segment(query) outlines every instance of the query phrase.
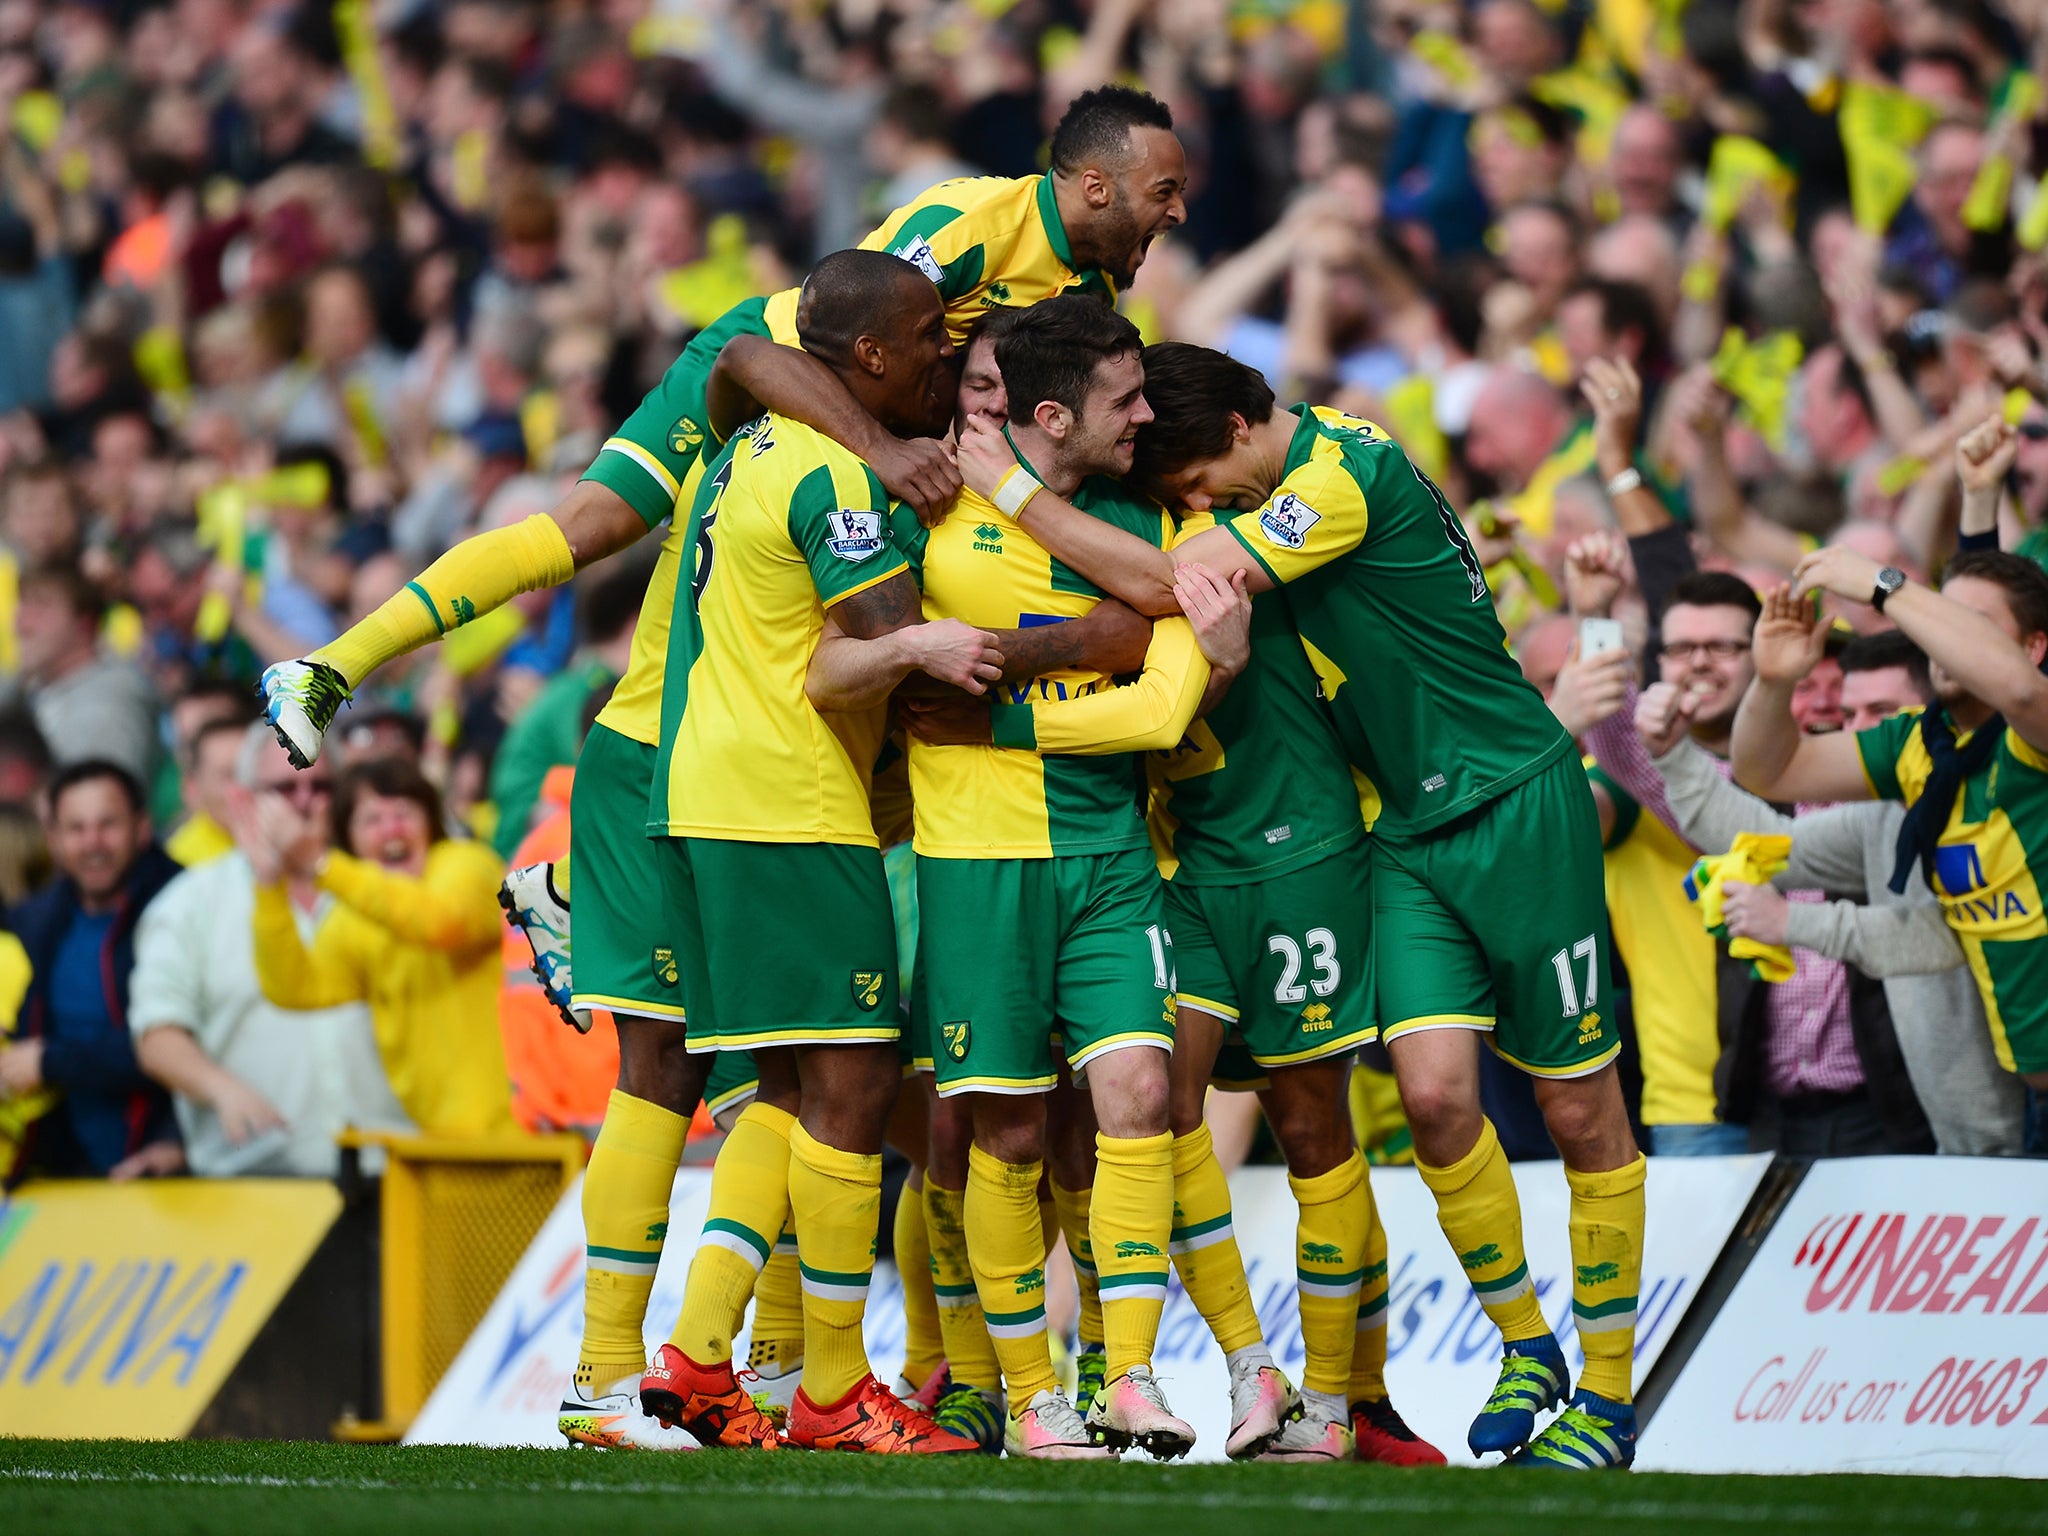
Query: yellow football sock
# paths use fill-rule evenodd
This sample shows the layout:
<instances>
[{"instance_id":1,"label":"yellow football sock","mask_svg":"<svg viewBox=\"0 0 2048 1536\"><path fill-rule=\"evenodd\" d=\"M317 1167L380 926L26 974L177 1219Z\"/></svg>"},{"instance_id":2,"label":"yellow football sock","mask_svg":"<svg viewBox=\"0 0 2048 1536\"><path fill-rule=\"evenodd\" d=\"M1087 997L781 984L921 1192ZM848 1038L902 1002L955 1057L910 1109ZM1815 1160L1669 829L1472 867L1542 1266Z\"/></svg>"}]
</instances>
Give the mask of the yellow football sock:
<instances>
[{"instance_id":1,"label":"yellow football sock","mask_svg":"<svg viewBox=\"0 0 2048 1536\"><path fill-rule=\"evenodd\" d=\"M932 1183L928 1172L923 1194L932 1276L947 1369L955 1382L998 1394L1002 1389L1002 1369L988 1331L969 1255L965 1226L966 1193L946 1190Z\"/></svg>"},{"instance_id":2,"label":"yellow football sock","mask_svg":"<svg viewBox=\"0 0 2048 1536\"><path fill-rule=\"evenodd\" d=\"M1368 1175L1366 1183L1368 1230L1365 1245L1365 1261L1358 1298L1348 1401L1355 1402L1387 1396L1384 1374L1388 1345L1389 1293L1390 1287L1388 1241L1372 1194Z\"/></svg>"},{"instance_id":3,"label":"yellow football sock","mask_svg":"<svg viewBox=\"0 0 2048 1536\"><path fill-rule=\"evenodd\" d=\"M1333 1170L1309 1179L1288 1178L1297 1202L1297 1269L1299 1318L1305 1356L1302 1385L1310 1390L1333 1395L1344 1393L1351 1378L1360 1289L1365 1265L1366 1236L1370 1223L1364 1159L1356 1150L1348 1161Z\"/></svg>"},{"instance_id":4,"label":"yellow football sock","mask_svg":"<svg viewBox=\"0 0 2048 1536\"><path fill-rule=\"evenodd\" d=\"M1191 1133L1173 1140L1171 1150L1173 1194L1169 1249L1185 1289L1226 1355L1263 1342L1263 1330L1251 1299L1241 1254L1234 1237L1230 1192L1206 1123Z\"/></svg>"},{"instance_id":5,"label":"yellow football sock","mask_svg":"<svg viewBox=\"0 0 2048 1536\"><path fill-rule=\"evenodd\" d=\"M783 1372L802 1362L804 1355L804 1318L799 1272L798 1249L794 1231L786 1225L756 1282L748 1361L749 1367L757 1370L764 1364L771 1364Z\"/></svg>"},{"instance_id":6,"label":"yellow football sock","mask_svg":"<svg viewBox=\"0 0 2048 1536\"><path fill-rule=\"evenodd\" d=\"M667 1228L670 1195L688 1131L688 1119L614 1089L589 1160L581 1196L587 1246L583 1340L576 1375L578 1386L595 1391L645 1367L644 1318Z\"/></svg>"},{"instance_id":7,"label":"yellow football sock","mask_svg":"<svg viewBox=\"0 0 2048 1536\"><path fill-rule=\"evenodd\" d=\"M1092 1189L1069 1190L1055 1179L1051 1183L1059 1231L1064 1237L1074 1271L1079 1303L1077 1342L1080 1347L1100 1346L1104 1340L1099 1284L1089 1230Z\"/></svg>"},{"instance_id":8,"label":"yellow football sock","mask_svg":"<svg viewBox=\"0 0 2048 1536\"><path fill-rule=\"evenodd\" d=\"M1441 1227L1488 1317L1498 1326L1506 1343L1538 1338L1550 1333L1529 1278L1523 1244L1519 1200L1509 1165L1490 1120L1482 1119L1481 1134L1472 1150L1448 1168L1434 1168L1417 1161L1418 1172L1436 1197Z\"/></svg>"},{"instance_id":9,"label":"yellow football sock","mask_svg":"<svg viewBox=\"0 0 2048 1536\"><path fill-rule=\"evenodd\" d=\"M566 851L552 864L550 877L556 892L564 903L570 903L571 897L572 851Z\"/></svg>"},{"instance_id":10,"label":"yellow football sock","mask_svg":"<svg viewBox=\"0 0 2048 1536\"><path fill-rule=\"evenodd\" d=\"M1097 1174L1091 1205L1091 1245L1101 1286L1106 1379L1113 1382L1135 1366L1149 1365L1166 1293L1174 1190L1172 1138L1170 1131L1146 1138L1118 1138L1097 1132Z\"/></svg>"},{"instance_id":11,"label":"yellow football sock","mask_svg":"<svg viewBox=\"0 0 2048 1536\"><path fill-rule=\"evenodd\" d=\"M708 1214L688 1276L684 1300L671 1340L690 1360L707 1365L726 1361L759 1273L771 1254L778 1234L790 1221L790 1137L795 1121L789 1113L757 1101L744 1109L720 1150L713 1169Z\"/></svg>"},{"instance_id":12,"label":"yellow football sock","mask_svg":"<svg viewBox=\"0 0 2048 1536\"><path fill-rule=\"evenodd\" d=\"M871 1374L862 1329L878 1234L882 1157L845 1152L815 1140L798 1123L790 1137L790 1201L800 1252L805 1326L805 1395L823 1408L839 1404Z\"/></svg>"},{"instance_id":13,"label":"yellow football sock","mask_svg":"<svg viewBox=\"0 0 2048 1536\"><path fill-rule=\"evenodd\" d=\"M902 1285L906 1335L903 1375L920 1388L943 1362L945 1353L933 1278L932 1255L921 1191L906 1186L899 1192L893 1228L893 1250Z\"/></svg>"},{"instance_id":14,"label":"yellow football sock","mask_svg":"<svg viewBox=\"0 0 2048 1536\"><path fill-rule=\"evenodd\" d=\"M561 529L548 514L534 514L520 523L475 535L451 548L404 588L333 642L313 652L308 659L323 662L341 672L352 689L382 665L496 609L519 594L560 585L575 575L575 558Z\"/></svg>"},{"instance_id":15,"label":"yellow football sock","mask_svg":"<svg viewBox=\"0 0 2048 1536\"><path fill-rule=\"evenodd\" d=\"M1620 1170L1588 1173L1565 1169L1571 1196L1569 1227L1573 1265L1573 1314L1585 1360L1578 1386L1615 1403L1632 1403L1632 1364L1646 1215L1645 1184L1647 1161L1641 1154Z\"/></svg>"},{"instance_id":16,"label":"yellow football sock","mask_svg":"<svg viewBox=\"0 0 2048 1536\"><path fill-rule=\"evenodd\" d=\"M977 1146L970 1148L968 1186L965 1195L966 1247L988 1330L999 1361L1013 1414L1021 1414L1038 1392L1058 1386L1047 1339L1044 1300L1045 1251L1037 1206L1042 1163L1005 1164Z\"/></svg>"}]
</instances>

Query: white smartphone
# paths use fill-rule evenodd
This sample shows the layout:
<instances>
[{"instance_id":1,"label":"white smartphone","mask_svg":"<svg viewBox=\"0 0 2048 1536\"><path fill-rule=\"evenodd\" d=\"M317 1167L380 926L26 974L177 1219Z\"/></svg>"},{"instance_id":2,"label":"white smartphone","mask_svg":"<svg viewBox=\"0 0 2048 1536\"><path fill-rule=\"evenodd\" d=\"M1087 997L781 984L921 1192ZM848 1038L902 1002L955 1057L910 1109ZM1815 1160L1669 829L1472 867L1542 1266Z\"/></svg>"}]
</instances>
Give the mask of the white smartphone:
<instances>
[{"instance_id":1,"label":"white smartphone","mask_svg":"<svg viewBox=\"0 0 2048 1536\"><path fill-rule=\"evenodd\" d=\"M1613 618L1590 618L1581 619L1579 626L1579 653L1582 662L1606 653L1624 649L1626 643L1622 624Z\"/></svg>"}]
</instances>

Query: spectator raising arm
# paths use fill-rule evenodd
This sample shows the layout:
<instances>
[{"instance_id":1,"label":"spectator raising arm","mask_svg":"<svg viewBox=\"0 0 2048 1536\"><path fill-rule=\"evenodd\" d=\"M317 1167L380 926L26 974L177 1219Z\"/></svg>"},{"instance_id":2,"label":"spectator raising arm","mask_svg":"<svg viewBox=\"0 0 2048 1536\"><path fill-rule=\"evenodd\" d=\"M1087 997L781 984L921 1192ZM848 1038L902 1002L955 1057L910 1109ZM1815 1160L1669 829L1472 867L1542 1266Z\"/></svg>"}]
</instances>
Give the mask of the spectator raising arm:
<instances>
[{"instance_id":1,"label":"spectator raising arm","mask_svg":"<svg viewBox=\"0 0 2048 1536\"><path fill-rule=\"evenodd\" d=\"M1794 686L1817 665L1825 649L1826 631L1811 602L1795 595L1792 586L1781 586L1767 596L1754 634L1753 653L1756 674L1737 712L1731 743L1732 776L1744 787L1771 801L1836 802L1873 798L1853 733L1802 736L1790 710ZM1854 556L1838 547L1818 552L1814 559L1824 556ZM1859 601L1868 599L1872 589L1867 582L1857 595ZM1866 562L1873 580L1878 567Z\"/></svg>"},{"instance_id":2,"label":"spectator raising arm","mask_svg":"<svg viewBox=\"0 0 2048 1536\"><path fill-rule=\"evenodd\" d=\"M2036 633L2020 637L1964 603L1909 581L1890 596L1883 611L1968 695L1995 710L2018 736L2038 753L2048 750L2048 680L2039 669L2048 649L2048 635ZM1794 575L1799 593L1819 591L1867 602L1881 573L1877 563L1840 545L1808 555Z\"/></svg>"}]
</instances>

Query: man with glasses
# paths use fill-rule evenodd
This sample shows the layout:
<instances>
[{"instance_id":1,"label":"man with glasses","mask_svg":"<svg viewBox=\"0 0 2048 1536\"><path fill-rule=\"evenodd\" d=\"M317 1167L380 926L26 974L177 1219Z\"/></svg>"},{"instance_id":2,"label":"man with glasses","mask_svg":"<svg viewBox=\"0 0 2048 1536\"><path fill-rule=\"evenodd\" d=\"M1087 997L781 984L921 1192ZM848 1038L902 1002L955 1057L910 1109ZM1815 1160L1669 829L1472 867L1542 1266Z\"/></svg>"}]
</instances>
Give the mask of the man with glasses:
<instances>
[{"instance_id":1,"label":"man with glasses","mask_svg":"<svg viewBox=\"0 0 2048 1536\"><path fill-rule=\"evenodd\" d=\"M338 1168L335 1134L347 1126L407 1132L412 1126L389 1088L366 1005L359 1001L301 1013L270 1004L258 984L252 931L257 879L243 847L257 800L280 796L316 825L327 825L332 780L326 763L297 774L265 723L245 727L221 811L237 837L236 851L190 869L171 882L147 909L138 928L129 1022L142 1070L172 1092L191 1171L202 1178L245 1175L332 1177ZM307 944L335 902L307 881L294 880L290 891L294 918Z\"/></svg>"}]
</instances>

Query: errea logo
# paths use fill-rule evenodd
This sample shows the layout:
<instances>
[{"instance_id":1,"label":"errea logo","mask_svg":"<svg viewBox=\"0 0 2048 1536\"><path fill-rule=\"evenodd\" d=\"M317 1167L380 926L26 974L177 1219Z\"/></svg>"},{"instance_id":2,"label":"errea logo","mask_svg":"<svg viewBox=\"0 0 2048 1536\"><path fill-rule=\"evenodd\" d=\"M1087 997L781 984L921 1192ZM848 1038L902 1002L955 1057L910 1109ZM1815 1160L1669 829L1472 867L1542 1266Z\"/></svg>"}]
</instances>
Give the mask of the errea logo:
<instances>
[{"instance_id":1,"label":"errea logo","mask_svg":"<svg viewBox=\"0 0 2048 1536\"><path fill-rule=\"evenodd\" d=\"M974 528L973 550L1000 555L1004 553L1001 541L1005 532L1001 526L985 522Z\"/></svg>"},{"instance_id":2,"label":"errea logo","mask_svg":"<svg viewBox=\"0 0 2048 1536\"><path fill-rule=\"evenodd\" d=\"M1305 1032L1326 1032L1333 1028L1330 1007L1325 1003L1313 1003L1301 1010L1300 1017Z\"/></svg>"}]
</instances>

